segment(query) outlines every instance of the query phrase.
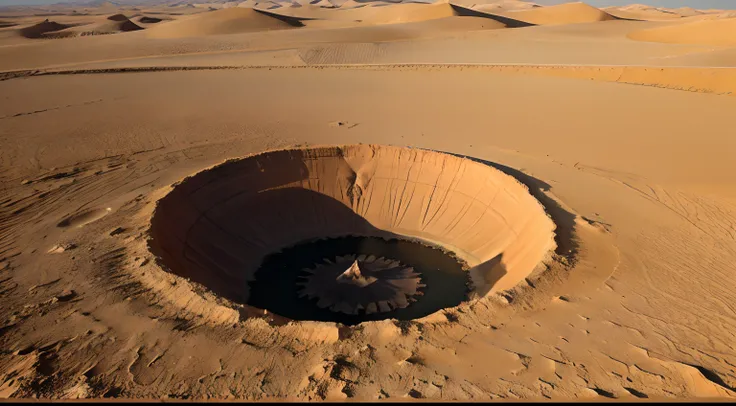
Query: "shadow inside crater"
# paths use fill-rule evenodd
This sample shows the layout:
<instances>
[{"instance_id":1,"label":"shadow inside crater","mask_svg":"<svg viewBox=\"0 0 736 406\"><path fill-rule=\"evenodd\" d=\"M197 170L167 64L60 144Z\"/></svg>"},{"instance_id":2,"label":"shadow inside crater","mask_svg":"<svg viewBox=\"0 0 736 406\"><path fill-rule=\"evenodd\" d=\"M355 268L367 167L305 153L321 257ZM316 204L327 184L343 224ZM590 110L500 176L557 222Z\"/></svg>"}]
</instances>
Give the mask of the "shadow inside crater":
<instances>
[{"instance_id":1,"label":"shadow inside crater","mask_svg":"<svg viewBox=\"0 0 736 406\"><path fill-rule=\"evenodd\" d=\"M274 151L258 157L232 161L200 173L183 181L159 202L151 222L149 248L161 266L210 290L214 294L250 308L242 314L259 314L258 309L266 309L280 316L296 320L338 321L347 324L390 318L405 320L420 318L444 308L457 306L468 298L468 274L457 259L444 251L377 227L350 207L356 180L355 173L343 162L345 150L316 150L307 152L294 150ZM298 298L296 281L302 268L309 268L319 261L349 254L384 256L414 267L427 278L425 295L417 302L406 308L378 314L342 317ZM468 156L444 153L474 161L501 171L523 183L557 223L556 242L559 250L569 255L575 217L542 192L550 189L549 185L512 168ZM469 271L478 295L485 296L508 272L501 255L492 252ZM477 240L478 245L492 240L502 222L472 228L490 234ZM515 187L515 192L528 196L519 185L504 179ZM530 207L543 216L536 203L529 199ZM444 241L441 227L433 241ZM356 160L368 155L349 151ZM478 183L471 178L468 187L476 187ZM414 155L404 154L395 156L408 159ZM447 246L453 246L454 240L446 240Z\"/></svg>"},{"instance_id":2,"label":"shadow inside crater","mask_svg":"<svg viewBox=\"0 0 736 406\"><path fill-rule=\"evenodd\" d=\"M542 180L531 176L519 170L497 163L466 155L453 153L442 151L436 151L463 158L492 167L514 178L527 187L531 195L540 202L546 211L552 218L556 225L555 234L556 254L571 259L577 255L579 246L574 234L576 215L561 207L559 203L544 193L551 190L552 186Z\"/></svg>"},{"instance_id":3,"label":"shadow inside crater","mask_svg":"<svg viewBox=\"0 0 736 406\"><path fill-rule=\"evenodd\" d=\"M397 239L386 240L381 238L348 236L340 238L322 239L297 245L267 257L251 283L251 294L247 304L255 307L267 309L280 316L295 320L306 320L335 322L351 326L362 322L388 319L409 320L425 317L442 309L457 306L468 298L468 276L462 264L442 250L412 241ZM420 274L421 282L426 285L422 290L423 295L414 297L417 301L404 308L395 308L388 312L367 314L363 311L356 315L339 313L317 306L317 300L298 296L300 278L308 275L301 269L311 268L327 259L334 261L336 256L352 255L373 255L399 261Z\"/></svg>"}]
</instances>

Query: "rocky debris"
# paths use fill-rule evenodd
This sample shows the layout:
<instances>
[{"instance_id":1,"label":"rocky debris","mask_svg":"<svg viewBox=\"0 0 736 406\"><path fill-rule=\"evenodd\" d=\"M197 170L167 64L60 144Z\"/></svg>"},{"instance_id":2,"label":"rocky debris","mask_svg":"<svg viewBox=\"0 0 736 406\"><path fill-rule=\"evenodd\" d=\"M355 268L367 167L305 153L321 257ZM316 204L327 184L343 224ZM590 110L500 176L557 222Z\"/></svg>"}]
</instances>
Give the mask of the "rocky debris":
<instances>
[{"instance_id":1,"label":"rocky debris","mask_svg":"<svg viewBox=\"0 0 736 406\"><path fill-rule=\"evenodd\" d=\"M143 267L144 266L149 262L148 258L135 257L134 260L134 264L139 267Z\"/></svg>"},{"instance_id":2,"label":"rocky debris","mask_svg":"<svg viewBox=\"0 0 736 406\"><path fill-rule=\"evenodd\" d=\"M54 246L49 250L47 252L51 254L58 253L62 253L73 249L76 248L76 245L71 243L61 243L63 244L58 244Z\"/></svg>"},{"instance_id":3,"label":"rocky debris","mask_svg":"<svg viewBox=\"0 0 736 406\"><path fill-rule=\"evenodd\" d=\"M73 290L68 289L63 291L59 294L54 297L59 301L63 301L62 302L70 300L75 297L76 297L77 293Z\"/></svg>"}]
</instances>

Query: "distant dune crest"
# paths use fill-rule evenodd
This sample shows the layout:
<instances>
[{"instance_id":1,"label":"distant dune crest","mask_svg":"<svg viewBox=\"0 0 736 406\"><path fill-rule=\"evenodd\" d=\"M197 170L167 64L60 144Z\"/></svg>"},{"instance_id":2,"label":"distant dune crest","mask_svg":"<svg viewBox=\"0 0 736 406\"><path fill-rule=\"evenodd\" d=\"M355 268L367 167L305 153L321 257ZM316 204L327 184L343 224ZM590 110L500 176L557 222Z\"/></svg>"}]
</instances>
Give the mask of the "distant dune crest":
<instances>
[{"instance_id":1,"label":"distant dune crest","mask_svg":"<svg viewBox=\"0 0 736 406\"><path fill-rule=\"evenodd\" d=\"M229 8L196 15L171 22L149 29L147 33L151 38L177 38L216 35L242 33L255 31L289 29L303 25L296 19L280 16L253 9L239 8Z\"/></svg>"},{"instance_id":2,"label":"distant dune crest","mask_svg":"<svg viewBox=\"0 0 736 406\"><path fill-rule=\"evenodd\" d=\"M628 37L635 40L653 42L701 45L728 46L736 46L736 18L723 18L721 19L709 19L681 24L656 28L637 31L630 33Z\"/></svg>"},{"instance_id":3,"label":"distant dune crest","mask_svg":"<svg viewBox=\"0 0 736 406\"><path fill-rule=\"evenodd\" d=\"M503 15L515 18L536 25L553 25L562 24L585 23L614 20L618 18L602 10L581 2L544 7L536 7L523 10L516 10L505 12Z\"/></svg>"}]
</instances>

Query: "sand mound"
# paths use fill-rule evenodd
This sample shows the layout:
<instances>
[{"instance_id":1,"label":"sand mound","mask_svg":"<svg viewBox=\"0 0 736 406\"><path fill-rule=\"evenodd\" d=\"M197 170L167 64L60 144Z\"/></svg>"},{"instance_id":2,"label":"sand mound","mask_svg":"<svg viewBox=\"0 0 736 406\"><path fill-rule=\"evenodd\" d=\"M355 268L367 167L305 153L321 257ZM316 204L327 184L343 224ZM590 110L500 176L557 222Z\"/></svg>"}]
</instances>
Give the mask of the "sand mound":
<instances>
[{"instance_id":1,"label":"sand mound","mask_svg":"<svg viewBox=\"0 0 736 406\"><path fill-rule=\"evenodd\" d=\"M301 26L303 25L296 19L282 16L263 11L246 8L229 8L195 15L191 17L162 24L148 30L148 36L155 38L177 38L216 35L233 34L260 31L284 29Z\"/></svg>"},{"instance_id":2,"label":"sand mound","mask_svg":"<svg viewBox=\"0 0 736 406\"><path fill-rule=\"evenodd\" d=\"M369 24L388 24L411 23L435 20L451 17L477 17L498 21L498 28L528 26L529 24L506 17L482 12L444 2L435 4L413 3L374 5L347 9L327 10L316 8L312 6L293 10L289 15L331 20L351 21Z\"/></svg>"},{"instance_id":3,"label":"sand mound","mask_svg":"<svg viewBox=\"0 0 736 406\"><path fill-rule=\"evenodd\" d=\"M684 44L712 45L731 46L736 45L736 18L728 18L724 19L706 20L632 32L627 36L631 39L640 41Z\"/></svg>"},{"instance_id":4,"label":"sand mound","mask_svg":"<svg viewBox=\"0 0 736 406\"><path fill-rule=\"evenodd\" d=\"M354 20L359 21L376 24L386 24L412 22L424 21L454 16L458 15L449 4L424 4L409 3L405 4L387 5L379 7L367 7L356 9L340 11L344 16L351 16Z\"/></svg>"},{"instance_id":5,"label":"sand mound","mask_svg":"<svg viewBox=\"0 0 736 406\"><path fill-rule=\"evenodd\" d=\"M73 27L60 31L45 35L48 38L57 38L70 37L113 34L142 30L143 28L131 21L125 15L117 14L106 18L98 22Z\"/></svg>"},{"instance_id":6,"label":"sand mound","mask_svg":"<svg viewBox=\"0 0 736 406\"><path fill-rule=\"evenodd\" d=\"M125 15L121 14L117 14L107 17L107 19L113 21L124 22L130 20Z\"/></svg>"},{"instance_id":7,"label":"sand mound","mask_svg":"<svg viewBox=\"0 0 736 406\"><path fill-rule=\"evenodd\" d=\"M679 19L683 17L682 16L671 11L666 10L639 4L632 5L621 7L609 7L602 9L606 12L618 18L624 19L635 20L653 21Z\"/></svg>"},{"instance_id":8,"label":"sand mound","mask_svg":"<svg viewBox=\"0 0 736 406\"><path fill-rule=\"evenodd\" d=\"M696 16L704 14L704 13L698 10L694 9L690 7L680 7L682 8L673 9L672 11L677 14L682 15L680 16L687 17Z\"/></svg>"},{"instance_id":9,"label":"sand mound","mask_svg":"<svg viewBox=\"0 0 736 406\"><path fill-rule=\"evenodd\" d=\"M495 168L470 160L432 151L373 145L353 145L275 151L225 163L184 180L159 202L152 219L149 247L164 268L201 284L222 296L245 303L250 295L248 285L265 256L299 243L316 239L350 236L414 239L452 251L469 265L476 297L512 287L529 275L554 247L554 223L522 184Z\"/></svg>"},{"instance_id":10,"label":"sand mound","mask_svg":"<svg viewBox=\"0 0 736 406\"><path fill-rule=\"evenodd\" d=\"M138 22L145 24L154 24L163 21L163 19L159 18L151 17L147 16L143 16L138 19Z\"/></svg>"},{"instance_id":11,"label":"sand mound","mask_svg":"<svg viewBox=\"0 0 736 406\"><path fill-rule=\"evenodd\" d=\"M27 27L23 28L19 30L20 35L26 38L43 38L46 34L55 32L63 30L72 26L58 23L47 19L43 22Z\"/></svg>"},{"instance_id":12,"label":"sand mound","mask_svg":"<svg viewBox=\"0 0 736 406\"><path fill-rule=\"evenodd\" d=\"M502 15L514 18L529 23L539 25L551 25L581 23L615 20L617 18L601 10L580 2L575 3L568 3L554 6L533 8L527 10L509 11Z\"/></svg>"}]
</instances>

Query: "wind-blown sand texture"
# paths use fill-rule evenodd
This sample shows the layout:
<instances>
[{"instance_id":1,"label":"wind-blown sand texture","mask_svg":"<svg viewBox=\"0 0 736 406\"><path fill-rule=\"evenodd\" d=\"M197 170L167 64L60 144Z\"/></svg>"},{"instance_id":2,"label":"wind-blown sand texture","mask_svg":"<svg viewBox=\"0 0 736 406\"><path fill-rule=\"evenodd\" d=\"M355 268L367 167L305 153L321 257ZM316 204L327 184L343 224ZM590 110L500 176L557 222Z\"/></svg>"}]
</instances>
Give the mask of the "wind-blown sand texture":
<instances>
[{"instance_id":1,"label":"wind-blown sand texture","mask_svg":"<svg viewBox=\"0 0 736 406\"><path fill-rule=\"evenodd\" d=\"M353 0L248 2L59 5L0 8L0 319L0 397L53 399L328 400L632 400L733 399L736 395L736 277L736 195L733 124L736 101L736 46L733 42L733 15L723 10L666 9L637 6L600 9L580 3L549 7L515 0L425 4ZM251 284L264 258L306 240L348 235L408 240L434 247L468 272L469 291L460 303L413 319L369 321L354 325L289 318L251 304ZM366 309L385 319L393 306L406 311L434 292L431 277L401 264L371 290L348 296L335 286L370 287L382 276L365 264L361 274L345 263L300 292L340 314ZM273 300L290 299L284 292L273 292Z\"/></svg>"}]
</instances>

